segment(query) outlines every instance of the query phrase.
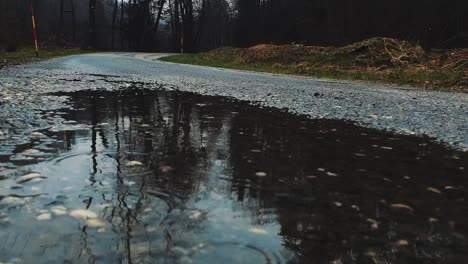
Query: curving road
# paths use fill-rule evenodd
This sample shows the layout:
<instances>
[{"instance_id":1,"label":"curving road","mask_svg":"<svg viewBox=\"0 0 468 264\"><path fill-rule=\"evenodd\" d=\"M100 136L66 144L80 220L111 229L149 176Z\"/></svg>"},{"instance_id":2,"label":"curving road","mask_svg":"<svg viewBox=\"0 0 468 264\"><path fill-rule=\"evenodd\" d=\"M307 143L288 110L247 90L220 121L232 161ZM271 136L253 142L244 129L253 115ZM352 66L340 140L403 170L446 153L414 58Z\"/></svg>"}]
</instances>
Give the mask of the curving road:
<instances>
[{"instance_id":1,"label":"curving road","mask_svg":"<svg viewBox=\"0 0 468 264\"><path fill-rule=\"evenodd\" d=\"M51 101L49 97L36 95L56 91L69 91L85 89L111 89L124 88L132 85L168 89L176 89L210 95L222 95L278 108L287 108L291 112L308 115L312 118L342 119L357 122L365 126L382 129L387 129L409 134L426 135L466 150L468 146L468 94L418 91L390 88L380 85L372 85L281 76L175 64L156 61L162 54L102 53L60 58L41 63L0 70L0 136L26 129L32 130L43 125L32 110L60 108L61 104L60 100L55 99Z\"/></svg>"}]
</instances>

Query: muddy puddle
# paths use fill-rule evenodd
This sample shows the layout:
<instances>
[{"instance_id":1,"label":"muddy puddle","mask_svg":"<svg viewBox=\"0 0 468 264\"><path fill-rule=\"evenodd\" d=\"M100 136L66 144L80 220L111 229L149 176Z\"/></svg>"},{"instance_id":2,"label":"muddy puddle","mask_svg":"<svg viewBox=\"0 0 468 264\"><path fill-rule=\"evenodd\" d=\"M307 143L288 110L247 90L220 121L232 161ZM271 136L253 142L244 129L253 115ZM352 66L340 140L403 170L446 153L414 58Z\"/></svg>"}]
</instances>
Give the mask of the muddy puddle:
<instances>
[{"instance_id":1,"label":"muddy puddle","mask_svg":"<svg viewBox=\"0 0 468 264\"><path fill-rule=\"evenodd\" d=\"M71 109L42 113L51 126L31 134L32 139L14 144L3 142L0 154L0 262L49 263L468 263L467 153L449 149L426 138L399 135L361 127L341 121L311 120L272 109L252 106L221 97L207 97L188 93L129 89L121 92L80 92L66 95Z\"/></svg>"}]
</instances>

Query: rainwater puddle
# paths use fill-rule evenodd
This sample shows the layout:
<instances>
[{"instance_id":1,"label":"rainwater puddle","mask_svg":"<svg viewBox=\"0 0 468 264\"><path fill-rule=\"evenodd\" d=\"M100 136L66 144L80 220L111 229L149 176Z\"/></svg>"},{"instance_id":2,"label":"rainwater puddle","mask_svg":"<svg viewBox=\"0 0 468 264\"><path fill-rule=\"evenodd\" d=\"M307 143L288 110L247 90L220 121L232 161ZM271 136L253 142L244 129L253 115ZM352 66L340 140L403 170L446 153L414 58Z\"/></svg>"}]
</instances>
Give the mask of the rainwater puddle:
<instances>
[{"instance_id":1,"label":"rainwater puddle","mask_svg":"<svg viewBox=\"0 0 468 264\"><path fill-rule=\"evenodd\" d=\"M73 110L44 113L50 124L50 128L35 132L31 142L3 147L4 152L0 153L0 262L49 263L467 263L468 259L467 153L451 150L426 138L399 135L361 127L340 121L310 120L271 109L256 107L219 97L207 97L188 93L129 89L118 92L81 92L70 94L69 103Z\"/></svg>"}]
</instances>

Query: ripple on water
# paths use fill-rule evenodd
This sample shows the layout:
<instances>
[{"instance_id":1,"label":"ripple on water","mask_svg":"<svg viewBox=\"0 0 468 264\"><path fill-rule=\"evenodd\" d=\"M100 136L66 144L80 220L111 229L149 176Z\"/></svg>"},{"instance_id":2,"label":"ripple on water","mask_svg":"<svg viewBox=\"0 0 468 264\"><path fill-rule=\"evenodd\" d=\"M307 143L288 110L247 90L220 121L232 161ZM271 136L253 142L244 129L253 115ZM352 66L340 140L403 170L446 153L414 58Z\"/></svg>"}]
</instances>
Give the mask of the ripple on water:
<instances>
[{"instance_id":1,"label":"ripple on water","mask_svg":"<svg viewBox=\"0 0 468 264\"><path fill-rule=\"evenodd\" d=\"M205 97L184 93L131 89L115 93L102 91L71 93L69 104L76 110L46 113L52 128L33 132L28 139L17 135L10 145L4 144L0 147L8 156L0 155L0 241L7 241L4 249L0 243L0 262L21 255L24 263L63 261L73 262L196 263L280 263L294 261L301 263L344 263L391 262L396 259L406 262L450 262L452 256L466 254L467 237L465 189L468 185L465 175L467 154L449 149L426 138L411 137L359 127L342 121L324 120L311 120L266 108L262 109L216 97Z\"/></svg>"}]
</instances>

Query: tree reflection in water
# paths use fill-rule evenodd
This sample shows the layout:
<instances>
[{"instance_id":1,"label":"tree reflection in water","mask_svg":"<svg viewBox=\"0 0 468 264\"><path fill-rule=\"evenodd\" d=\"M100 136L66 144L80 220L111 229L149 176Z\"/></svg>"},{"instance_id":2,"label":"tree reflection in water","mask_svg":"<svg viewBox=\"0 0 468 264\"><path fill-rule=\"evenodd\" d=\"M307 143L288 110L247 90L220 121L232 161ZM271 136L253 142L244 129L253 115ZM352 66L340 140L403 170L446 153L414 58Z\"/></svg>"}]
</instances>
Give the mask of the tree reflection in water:
<instances>
[{"instance_id":1,"label":"tree reflection in water","mask_svg":"<svg viewBox=\"0 0 468 264\"><path fill-rule=\"evenodd\" d=\"M341 121L312 120L267 108L251 106L225 98L203 96L187 93L129 89L121 92L96 91L72 93L70 100L74 110L66 112L65 118L89 125L91 130L59 133L66 143L64 151L79 152L80 145L87 144L85 157L79 175L89 171L87 185L79 194L80 208L100 210L99 216L110 224L110 230L100 233L82 224L79 245L64 257L69 260L138 263L185 261L189 258L197 263L237 262L372 263L454 262L467 259L468 216L465 198L467 153L449 149L424 137L406 136L361 127ZM64 166L56 161L54 166Z\"/></svg>"}]
</instances>

